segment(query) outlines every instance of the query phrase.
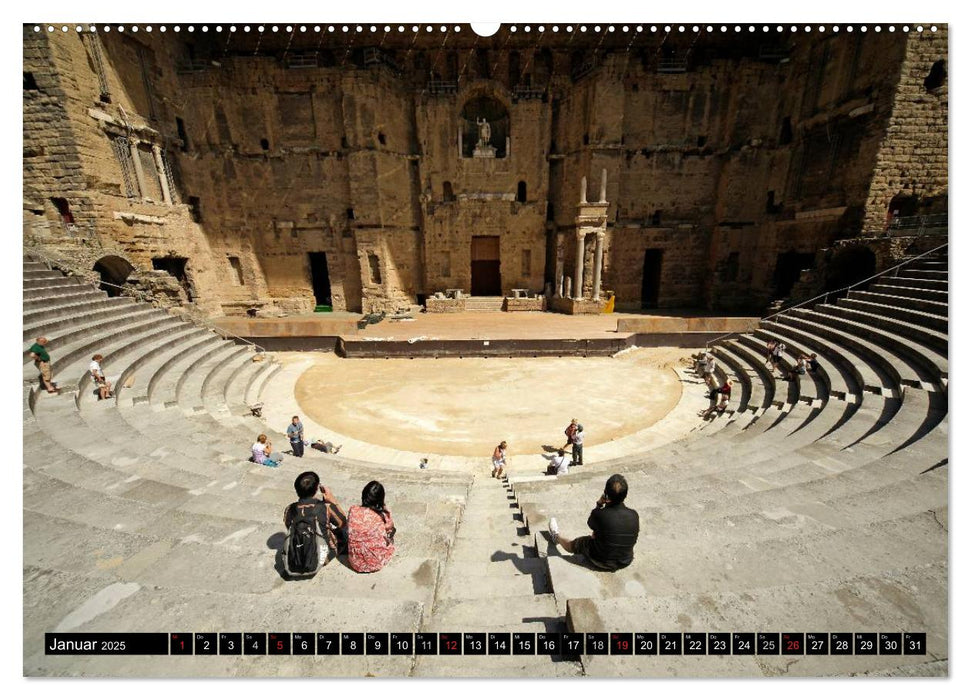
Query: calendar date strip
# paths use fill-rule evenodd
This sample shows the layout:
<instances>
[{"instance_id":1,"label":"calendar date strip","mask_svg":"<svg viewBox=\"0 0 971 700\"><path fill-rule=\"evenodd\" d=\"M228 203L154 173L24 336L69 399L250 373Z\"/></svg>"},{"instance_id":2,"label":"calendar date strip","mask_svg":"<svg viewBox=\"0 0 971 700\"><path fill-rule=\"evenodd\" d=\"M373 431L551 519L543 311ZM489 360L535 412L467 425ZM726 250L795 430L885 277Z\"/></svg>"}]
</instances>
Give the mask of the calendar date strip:
<instances>
[{"instance_id":1,"label":"calendar date strip","mask_svg":"<svg viewBox=\"0 0 971 700\"><path fill-rule=\"evenodd\" d=\"M546 632L428 632L386 633L324 632L286 633L252 632L175 633L45 633L45 651L46 655L237 655L242 656L289 655L474 655L478 656L539 655L574 657L582 655L646 656L735 655L926 655L926 632L650 632L572 633Z\"/></svg>"}]
</instances>

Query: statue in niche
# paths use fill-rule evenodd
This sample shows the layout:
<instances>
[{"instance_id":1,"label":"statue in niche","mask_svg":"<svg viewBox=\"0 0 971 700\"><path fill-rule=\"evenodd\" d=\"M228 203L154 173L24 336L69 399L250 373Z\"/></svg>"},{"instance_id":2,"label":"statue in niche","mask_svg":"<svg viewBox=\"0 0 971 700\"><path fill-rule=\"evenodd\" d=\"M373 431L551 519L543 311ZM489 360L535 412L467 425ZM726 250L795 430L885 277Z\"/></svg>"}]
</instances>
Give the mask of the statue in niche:
<instances>
[{"instance_id":1,"label":"statue in niche","mask_svg":"<svg viewBox=\"0 0 971 700\"><path fill-rule=\"evenodd\" d=\"M489 123L486 119L477 119L476 122L478 127L479 139L477 144L479 147L488 146L491 138L491 127Z\"/></svg>"},{"instance_id":2,"label":"statue in niche","mask_svg":"<svg viewBox=\"0 0 971 700\"><path fill-rule=\"evenodd\" d=\"M476 124L478 128L478 141L473 152L473 157L478 158L496 158L496 149L489 144L491 137L491 127L487 119L481 118L476 118Z\"/></svg>"}]
</instances>

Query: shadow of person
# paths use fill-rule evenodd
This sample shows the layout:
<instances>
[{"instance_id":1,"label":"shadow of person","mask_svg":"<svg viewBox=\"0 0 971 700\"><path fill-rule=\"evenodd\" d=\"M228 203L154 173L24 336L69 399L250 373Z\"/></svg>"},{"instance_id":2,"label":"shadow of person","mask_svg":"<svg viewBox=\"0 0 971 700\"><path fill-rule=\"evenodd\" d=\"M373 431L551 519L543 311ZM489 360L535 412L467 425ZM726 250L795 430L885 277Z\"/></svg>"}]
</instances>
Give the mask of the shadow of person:
<instances>
[{"instance_id":1,"label":"shadow of person","mask_svg":"<svg viewBox=\"0 0 971 700\"><path fill-rule=\"evenodd\" d=\"M274 563L274 568L283 580L287 581L292 580L286 572L283 561L284 551L284 545L286 537L286 533L282 532L276 532L267 539L266 544L268 549L274 550L275 554Z\"/></svg>"},{"instance_id":2,"label":"shadow of person","mask_svg":"<svg viewBox=\"0 0 971 700\"><path fill-rule=\"evenodd\" d=\"M541 446L544 453L556 453L559 448L548 444L545 444Z\"/></svg>"}]
</instances>

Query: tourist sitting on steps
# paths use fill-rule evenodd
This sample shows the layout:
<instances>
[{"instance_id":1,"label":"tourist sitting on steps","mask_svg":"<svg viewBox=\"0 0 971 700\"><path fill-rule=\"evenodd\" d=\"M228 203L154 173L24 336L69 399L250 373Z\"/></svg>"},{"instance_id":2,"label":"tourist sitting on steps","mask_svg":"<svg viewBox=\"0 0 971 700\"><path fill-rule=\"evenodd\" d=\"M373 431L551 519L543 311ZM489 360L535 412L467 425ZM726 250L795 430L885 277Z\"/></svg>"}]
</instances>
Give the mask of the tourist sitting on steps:
<instances>
[{"instance_id":1,"label":"tourist sitting on steps","mask_svg":"<svg viewBox=\"0 0 971 700\"><path fill-rule=\"evenodd\" d=\"M276 454L272 452L272 444L265 434L260 434L251 448L252 454L250 461L269 467L277 467L282 461L282 455Z\"/></svg>"},{"instance_id":2,"label":"tourist sitting on steps","mask_svg":"<svg viewBox=\"0 0 971 700\"><path fill-rule=\"evenodd\" d=\"M569 461L564 450L560 449L553 455L543 455L551 461L546 471L546 475L565 475L569 473Z\"/></svg>"},{"instance_id":3,"label":"tourist sitting on steps","mask_svg":"<svg viewBox=\"0 0 971 700\"><path fill-rule=\"evenodd\" d=\"M101 365L103 359L103 355L95 353L89 366L89 370L93 382L98 389L99 396L99 400L104 400L112 397L111 384L104 375Z\"/></svg>"},{"instance_id":4,"label":"tourist sitting on steps","mask_svg":"<svg viewBox=\"0 0 971 700\"><path fill-rule=\"evenodd\" d=\"M549 531L554 543L569 553L582 555L593 568L605 571L614 571L629 566L633 559L633 549L639 535L639 517L637 512L623 504L628 492L628 486L624 477L615 473L607 480L605 489L588 519L587 524L593 534L569 540L562 536L555 517L550 518Z\"/></svg>"},{"instance_id":5,"label":"tourist sitting on steps","mask_svg":"<svg viewBox=\"0 0 971 700\"><path fill-rule=\"evenodd\" d=\"M47 337L37 337L34 344L30 347L29 352L40 375L41 383L49 393L58 393L58 389L52 378L52 373L49 352L45 349L49 341Z\"/></svg>"},{"instance_id":6,"label":"tourist sitting on steps","mask_svg":"<svg viewBox=\"0 0 971 700\"><path fill-rule=\"evenodd\" d=\"M712 413L716 412L720 415L724 412L727 407L731 394L733 383L729 378L721 387L711 390L710 399L714 402L709 408L702 413L702 417L706 420L710 418Z\"/></svg>"},{"instance_id":7,"label":"tourist sitting on steps","mask_svg":"<svg viewBox=\"0 0 971 700\"><path fill-rule=\"evenodd\" d=\"M786 375L786 380L792 381L806 374L808 365L806 356L802 355L797 361L796 365L791 369L790 369Z\"/></svg>"},{"instance_id":8,"label":"tourist sitting on steps","mask_svg":"<svg viewBox=\"0 0 971 700\"><path fill-rule=\"evenodd\" d=\"M507 459L506 454L507 445L506 441L502 441L495 449L492 458L492 463L493 467L492 472L492 478L502 478Z\"/></svg>"},{"instance_id":9,"label":"tourist sitting on steps","mask_svg":"<svg viewBox=\"0 0 971 700\"><path fill-rule=\"evenodd\" d=\"M347 539L348 563L354 571L362 573L376 572L385 566L395 552L394 539L396 529L390 511L385 505L385 489L378 481L371 481L362 490L362 506L350 506L347 516Z\"/></svg>"},{"instance_id":10,"label":"tourist sitting on steps","mask_svg":"<svg viewBox=\"0 0 971 700\"><path fill-rule=\"evenodd\" d=\"M299 500L287 506L284 512L284 524L288 530L283 549L283 568L290 577L303 577L312 576L329 561L331 551L336 556L346 544L346 516L327 487L322 485L316 472L304 472L295 479L294 487ZM314 498L319 490L322 500Z\"/></svg>"},{"instance_id":11,"label":"tourist sitting on steps","mask_svg":"<svg viewBox=\"0 0 971 700\"><path fill-rule=\"evenodd\" d=\"M807 367L808 372L816 373L819 369L819 365L816 353L812 353L808 357L802 356L806 359Z\"/></svg>"},{"instance_id":12,"label":"tourist sitting on steps","mask_svg":"<svg viewBox=\"0 0 971 700\"><path fill-rule=\"evenodd\" d=\"M304 429L299 417L294 415L291 424L287 426L286 433L290 443L293 455L296 457L302 457L304 453Z\"/></svg>"},{"instance_id":13,"label":"tourist sitting on steps","mask_svg":"<svg viewBox=\"0 0 971 700\"><path fill-rule=\"evenodd\" d=\"M341 445L334 446L332 442L315 439L310 446L312 448L325 453L337 454L343 446Z\"/></svg>"}]
</instances>

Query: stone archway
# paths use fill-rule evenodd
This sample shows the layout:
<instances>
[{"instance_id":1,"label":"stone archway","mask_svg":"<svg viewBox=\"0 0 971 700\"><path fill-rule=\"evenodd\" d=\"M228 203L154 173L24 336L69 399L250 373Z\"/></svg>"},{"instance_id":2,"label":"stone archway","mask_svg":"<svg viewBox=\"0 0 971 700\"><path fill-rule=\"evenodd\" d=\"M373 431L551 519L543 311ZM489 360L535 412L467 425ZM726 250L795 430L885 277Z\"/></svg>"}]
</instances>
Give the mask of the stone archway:
<instances>
[{"instance_id":1,"label":"stone archway","mask_svg":"<svg viewBox=\"0 0 971 700\"><path fill-rule=\"evenodd\" d=\"M134 270L134 266L124 258L114 255L109 255L101 258L95 262L92 269L99 274L101 282L98 286L111 297L115 297L121 294L119 287L123 285Z\"/></svg>"}]
</instances>

